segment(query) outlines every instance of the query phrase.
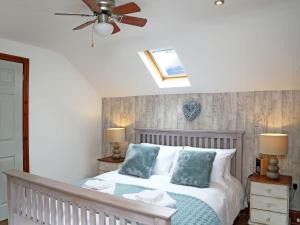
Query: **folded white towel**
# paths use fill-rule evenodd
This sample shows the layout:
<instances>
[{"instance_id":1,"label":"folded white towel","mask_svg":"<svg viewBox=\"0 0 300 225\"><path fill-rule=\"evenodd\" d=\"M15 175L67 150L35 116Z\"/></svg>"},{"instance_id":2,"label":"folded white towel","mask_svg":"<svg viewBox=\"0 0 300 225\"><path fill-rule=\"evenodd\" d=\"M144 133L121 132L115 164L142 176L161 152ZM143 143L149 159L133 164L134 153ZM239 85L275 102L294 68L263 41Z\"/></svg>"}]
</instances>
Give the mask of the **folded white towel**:
<instances>
[{"instance_id":1,"label":"folded white towel","mask_svg":"<svg viewBox=\"0 0 300 225\"><path fill-rule=\"evenodd\" d=\"M164 197L165 192L160 190L145 190L141 192L136 194L136 199L142 201L147 202L153 204L154 204L159 201Z\"/></svg>"},{"instance_id":2,"label":"folded white towel","mask_svg":"<svg viewBox=\"0 0 300 225\"><path fill-rule=\"evenodd\" d=\"M146 190L139 193L128 194L124 194L123 197L133 200L136 200L151 204L157 205L159 206L176 208L176 200L170 197L168 193L164 191L150 190ZM151 195L151 191L153 194L153 198L151 199L148 197Z\"/></svg>"},{"instance_id":3,"label":"folded white towel","mask_svg":"<svg viewBox=\"0 0 300 225\"><path fill-rule=\"evenodd\" d=\"M176 208L176 200L171 197L170 196L170 195L165 192L165 193L162 199L154 204L157 204L155 205L166 207Z\"/></svg>"},{"instance_id":4,"label":"folded white towel","mask_svg":"<svg viewBox=\"0 0 300 225\"><path fill-rule=\"evenodd\" d=\"M113 195L116 187L116 184L115 183L111 183L113 184L108 188L100 190L100 192L105 193L112 195Z\"/></svg>"},{"instance_id":5,"label":"folded white towel","mask_svg":"<svg viewBox=\"0 0 300 225\"><path fill-rule=\"evenodd\" d=\"M89 189L100 191L101 190L106 189L112 186L113 184L112 182L99 180L89 180L85 182L82 187Z\"/></svg>"}]
</instances>

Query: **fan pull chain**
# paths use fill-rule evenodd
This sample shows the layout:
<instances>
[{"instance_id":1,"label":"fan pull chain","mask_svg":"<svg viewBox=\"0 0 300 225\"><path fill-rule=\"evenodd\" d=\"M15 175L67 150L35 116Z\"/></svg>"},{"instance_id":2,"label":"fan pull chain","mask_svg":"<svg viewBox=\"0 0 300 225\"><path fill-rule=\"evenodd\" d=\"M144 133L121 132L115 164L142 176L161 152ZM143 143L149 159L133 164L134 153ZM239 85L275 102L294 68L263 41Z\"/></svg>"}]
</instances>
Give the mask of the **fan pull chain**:
<instances>
[{"instance_id":1,"label":"fan pull chain","mask_svg":"<svg viewBox=\"0 0 300 225\"><path fill-rule=\"evenodd\" d=\"M92 31L92 39L91 46L89 47L94 48L94 25L96 24L93 24Z\"/></svg>"}]
</instances>

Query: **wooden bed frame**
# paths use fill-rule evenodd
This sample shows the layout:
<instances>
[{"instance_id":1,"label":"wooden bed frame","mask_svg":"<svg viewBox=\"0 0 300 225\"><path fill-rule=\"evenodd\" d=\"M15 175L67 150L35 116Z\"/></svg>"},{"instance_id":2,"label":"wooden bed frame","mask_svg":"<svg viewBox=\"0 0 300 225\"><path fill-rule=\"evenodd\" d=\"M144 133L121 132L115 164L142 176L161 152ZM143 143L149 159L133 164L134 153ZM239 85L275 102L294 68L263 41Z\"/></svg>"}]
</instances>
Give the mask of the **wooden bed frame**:
<instances>
[{"instance_id":1,"label":"wooden bed frame","mask_svg":"<svg viewBox=\"0 0 300 225\"><path fill-rule=\"evenodd\" d=\"M127 221L131 221L131 225L143 224L148 225L171 225L171 216L176 213L175 209L151 205L107 194L77 187L64 183L34 175L14 170L6 172L7 178L9 225L31 225L35 224L58 225L106 225L104 224L115 225L116 217L121 225L126 225ZM238 149L232 162L232 174L242 181L242 160L243 132L237 131L232 132L204 131L190 131L168 130L146 129L136 129L136 143L140 143L144 142L176 146L190 146L210 148L219 148L223 149L234 148Z\"/></svg>"}]
</instances>

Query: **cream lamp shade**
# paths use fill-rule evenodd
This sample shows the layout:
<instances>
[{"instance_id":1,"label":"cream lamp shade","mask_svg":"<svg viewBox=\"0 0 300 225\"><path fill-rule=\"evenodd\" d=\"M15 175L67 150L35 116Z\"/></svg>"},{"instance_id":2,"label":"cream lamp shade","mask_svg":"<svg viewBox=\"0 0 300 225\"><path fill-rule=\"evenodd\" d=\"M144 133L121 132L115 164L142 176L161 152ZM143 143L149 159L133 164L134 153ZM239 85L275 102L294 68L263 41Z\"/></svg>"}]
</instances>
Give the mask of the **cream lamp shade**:
<instances>
[{"instance_id":1,"label":"cream lamp shade","mask_svg":"<svg viewBox=\"0 0 300 225\"><path fill-rule=\"evenodd\" d=\"M125 141L125 128L111 128L107 129L107 136L106 134L107 139L110 143L114 143L123 142Z\"/></svg>"},{"instance_id":2,"label":"cream lamp shade","mask_svg":"<svg viewBox=\"0 0 300 225\"><path fill-rule=\"evenodd\" d=\"M260 137L260 153L268 155L281 156L287 155L288 147L288 136L287 134L267 133L265 134L261 134Z\"/></svg>"}]
</instances>

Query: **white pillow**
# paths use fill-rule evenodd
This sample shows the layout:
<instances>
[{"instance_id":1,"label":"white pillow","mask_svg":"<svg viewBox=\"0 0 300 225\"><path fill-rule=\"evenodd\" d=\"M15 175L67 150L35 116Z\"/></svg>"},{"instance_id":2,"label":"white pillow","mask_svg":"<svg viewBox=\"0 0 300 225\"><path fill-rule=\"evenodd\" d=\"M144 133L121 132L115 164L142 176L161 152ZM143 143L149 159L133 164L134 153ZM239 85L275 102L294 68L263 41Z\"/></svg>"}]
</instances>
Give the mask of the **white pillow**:
<instances>
[{"instance_id":1,"label":"white pillow","mask_svg":"<svg viewBox=\"0 0 300 225\"><path fill-rule=\"evenodd\" d=\"M225 150L226 153L220 154L217 153L215 159L214 164L213 162L213 167L211 175L211 181L214 182L222 184L226 185L225 184L225 179L224 181L227 166L230 165L231 159L232 158L231 155L235 153L235 148L234 151L230 150ZM225 151L223 150L222 150L223 152Z\"/></svg>"},{"instance_id":2,"label":"white pillow","mask_svg":"<svg viewBox=\"0 0 300 225\"><path fill-rule=\"evenodd\" d=\"M170 146L158 145L146 143L142 143L142 145L146 145L159 146L160 148L159 153L156 159L155 166L154 166L152 174L157 175L168 175L175 156L177 151L178 151L179 147Z\"/></svg>"},{"instance_id":3,"label":"white pillow","mask_svg":"<svg viewBox=\"0 0 300 225\"><path fill-rule=\"evenodd\" d=\"M216 152L216 156L214 161L212 170L211 175L211 182L215 182L221 184L225 184L225 179L224 181L225 173L230 173L230 170L231 160L234 155L236 151L236 149L217 149L199 148L189 147L185 147L180 150L181 151L212 151ZM170 174L171 177L176 167L176 163L178 158L179 153L177 153L174 159L174 162L169 174Z\"/></svg>"},{"instance_id":4,"label":"white pillow","mask_svg":"<svg viewBox=\"0 0 300 225\"><path fill-rule=\"evenodd\" d=\"M231 170L231 163L233 156L234 158L235 153L231 155L230 159L226 165L224 176L226 178L231 178L232 177Z\"/></svg>"}]
</instances>

